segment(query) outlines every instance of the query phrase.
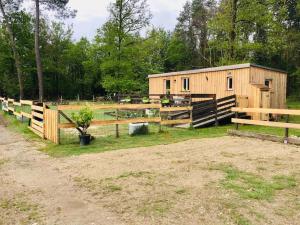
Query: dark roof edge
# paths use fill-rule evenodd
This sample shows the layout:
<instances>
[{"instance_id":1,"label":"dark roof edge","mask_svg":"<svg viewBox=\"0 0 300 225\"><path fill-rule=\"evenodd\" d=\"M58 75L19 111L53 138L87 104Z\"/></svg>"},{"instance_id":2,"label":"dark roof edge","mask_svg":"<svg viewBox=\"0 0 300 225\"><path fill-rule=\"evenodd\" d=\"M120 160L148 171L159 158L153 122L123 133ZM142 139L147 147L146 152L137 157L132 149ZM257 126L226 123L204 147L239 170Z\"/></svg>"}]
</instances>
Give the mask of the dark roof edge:
<instances>
[{"instance_id":1,"label":"dark roof edge","mask_svg":"<svg viewBox=\"0 0 300 225\"><path fill-rule=\"evenodd\" d=\"M186 75L200 73L207 72L211 72L228 70L241 69L245 68L256 67L260 68L274 71L284 73L286 73L286 71L281 70L268 67L262 66L255 64L249 63L245 63L247 64L241 64L225 66L216 67L199 69L183 71L173 72L158 74L154 74L148 75L148 78L162 77L180 75Z\"/></svg>"},{"instance_id":2,"label":"dark roof edge","mask_svg":"<svg viewBox=\"0 0 300 225\"><path fill-rule=\"evenodd\" d=\"M263 66L256 64L251 63L250 66L254 67L263 68L261 69L271 70L277 72L283 73L287 74L287 71L286 71L279 69L269 67Z\"/></svg>"}]
</instances>

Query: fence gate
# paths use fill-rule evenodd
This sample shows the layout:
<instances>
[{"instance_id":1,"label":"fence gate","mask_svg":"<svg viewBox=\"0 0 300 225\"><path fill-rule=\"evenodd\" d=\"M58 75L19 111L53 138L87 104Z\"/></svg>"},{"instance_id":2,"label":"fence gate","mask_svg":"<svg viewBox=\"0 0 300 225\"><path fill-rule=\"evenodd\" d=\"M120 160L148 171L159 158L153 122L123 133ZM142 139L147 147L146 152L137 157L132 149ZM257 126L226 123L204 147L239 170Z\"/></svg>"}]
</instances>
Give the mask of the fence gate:
<instances>
[{"instance_id":1,"label":"fence gate","mask_svg":"<svg viewBox=\"0 0 300 225\"><path fill-rule=\"evenodd\" d=\"M45 109L44 114L44 137L49 140L57 144L59 144L59 139L58 122L58 116L59 118L58 112L57 110Z\"/></svg>"},{"instance_id":2,"label":"fence gate","mask_svg":"<svg viewBox=\"0 0 300 225\"><path fill-rule=\"evenodd\" d=\"M29 129L36 134L42 138L44 138L44 110L43 106L33 105L32 103L31 108L31 123Z\"/></svg>"}]
</instances>

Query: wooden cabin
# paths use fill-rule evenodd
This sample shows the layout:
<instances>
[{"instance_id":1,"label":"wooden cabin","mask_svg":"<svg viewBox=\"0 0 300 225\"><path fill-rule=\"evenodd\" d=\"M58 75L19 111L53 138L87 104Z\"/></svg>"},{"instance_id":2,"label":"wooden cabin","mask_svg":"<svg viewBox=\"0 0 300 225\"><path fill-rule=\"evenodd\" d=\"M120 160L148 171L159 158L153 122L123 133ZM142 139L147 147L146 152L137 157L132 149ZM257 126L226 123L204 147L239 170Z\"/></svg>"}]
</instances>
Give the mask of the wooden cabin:
<instances>
[{"instance_id":1,"label":"wooden cabin","mask_svg":"<svg viewBox=\"0 0 300 225\"><path fill-rule=\"evenodd\" d=\"M283 71L258 65L248 63L244 64L217 67L192 70L187 71L173 72L161 74L153 74L148 76L149 80L149 94L193 94L216 94L217 98L221 98L235 94L237 97L237 103L239 107L262 108L286 108L287 73ZM258 116L259 115L251 115L256 119L268 120L262 115Z\"/></svg>"}]
</instances>

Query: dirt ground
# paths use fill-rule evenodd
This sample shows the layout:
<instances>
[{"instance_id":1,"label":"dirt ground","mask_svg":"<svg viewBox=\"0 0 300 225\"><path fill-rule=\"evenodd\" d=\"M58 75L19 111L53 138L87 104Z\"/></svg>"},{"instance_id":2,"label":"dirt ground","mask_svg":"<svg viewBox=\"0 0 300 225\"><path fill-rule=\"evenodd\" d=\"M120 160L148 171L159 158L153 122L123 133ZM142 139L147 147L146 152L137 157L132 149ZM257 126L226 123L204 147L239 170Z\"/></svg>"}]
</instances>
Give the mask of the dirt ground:
<instances>
[{"instance_id":1,"label":"dirt ground","mask_svg":"<svg viewBox=\"0 0 300 225\"><path fill-rule=\"evenodd\" d=\"M124 224L129 225L152 224L253 224L299 224L300 218L300 148L277 143L267 142L252 139L229 137L193 140L169 145L113 151L97 154L90 154L65 158L52 158L37 150L39 146L8 130L4 126L0 126L0 225L16 224L103 225ZM296 184L288 188L280 188L274 192L271 199L257 199L241 197L239 190L224 187L225 172L216 168L220 165L228 165L256 176L268 183L275 175L282 176L291 176L296 180ZM262 185L258 180L254 182L258 185Z\"/></svg>"}]
</instances>

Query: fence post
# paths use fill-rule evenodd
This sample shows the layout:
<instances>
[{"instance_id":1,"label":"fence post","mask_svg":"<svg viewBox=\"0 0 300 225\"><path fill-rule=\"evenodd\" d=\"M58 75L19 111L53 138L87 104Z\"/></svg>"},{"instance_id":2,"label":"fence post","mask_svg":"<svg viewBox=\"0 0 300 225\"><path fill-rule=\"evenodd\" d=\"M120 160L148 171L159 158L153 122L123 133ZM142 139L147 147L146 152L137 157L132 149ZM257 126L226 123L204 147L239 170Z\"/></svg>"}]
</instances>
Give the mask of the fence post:
<instances>
[{"instance_id":1,"label":"fence post","mask_svg":"<svg viewBox=\"0 0 300 225\"><path fill-rule=\"evenodd\" d=\"M116 124L116 138L119 138L120 137L119 130L119 124ZM118 114L119 110L117 108L116 110L116 118L117 122L119 119L119 115Z\"/></svg>"},{"instance_id":2,"label":"fence post","mask_svg":"<svg viewBox=\"0 0 300 225\"><path fill-rule=\"evenodd\" d=\"M45 116L46 110L46 106L44 102L43 105L43 139L46 139L45 133L46 123L45 119L46 115Z\"/></svg>"},{"instance_id":3,"label":"fence post","mask_svg":"<svg viewBox=\"0 0 300 225\"><path fill-rule=\"evenodd\" d=\"M57 132L57 143L55 143L59 145L60 143L60 130L59 126L60 122L60 117L61 113L60 115L60 110L57 110L56 112L57 118L57 122L56 120L57 124L57 130L56 128Z\"/></svg>"},{"instance_id":4,"label":"fence post","mask_svg":"<svg viewBox=\"0 0 300 225\"><path fill-rule=\"evenodd\" d=\"M216 95L214 96L215 110L215 126L218 126L219 125L218 120L218 107L217 103L218 105Z\"/></svg>"},{"instance_id":5,"label":"fence post","mask_svg":"<svg viewBox=\"0 0 300 225\"><path fill-rule=\"evenodd\" d=\"M239 128L239 124L237 123L235 123L235 129L238 130ZM238 119L239 115L238 117L238 112L235 112L235 118Z\"/></svg>"},{"instance_id":6,"label":"fence post","mask_svg":"<svg viewBox=\"0 0 300 225\"><path fill-rule=\"evenodd\" d=\"M285 128L285 134L284 143L287 144L288 144L289 132L289 128ZM286 123L290 122L289 121L289 115L287 115L286 118Z\"/></svg>"},{"instance_id":7,"label":"fence post","mask_svg":"<svg viewBox=\"0 0 300 225\"><path fill-rule=\"evenodd\" d=\"M161 123L162 119L161 114L161 108L159 108L159 115L160 119L159 126L159 134L162 130L162 126Z\"/></svg>"}]
</instances>

